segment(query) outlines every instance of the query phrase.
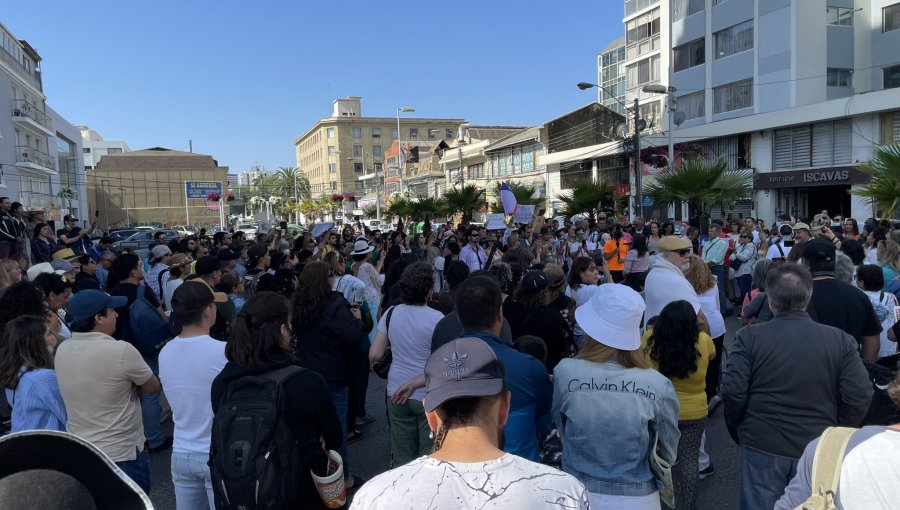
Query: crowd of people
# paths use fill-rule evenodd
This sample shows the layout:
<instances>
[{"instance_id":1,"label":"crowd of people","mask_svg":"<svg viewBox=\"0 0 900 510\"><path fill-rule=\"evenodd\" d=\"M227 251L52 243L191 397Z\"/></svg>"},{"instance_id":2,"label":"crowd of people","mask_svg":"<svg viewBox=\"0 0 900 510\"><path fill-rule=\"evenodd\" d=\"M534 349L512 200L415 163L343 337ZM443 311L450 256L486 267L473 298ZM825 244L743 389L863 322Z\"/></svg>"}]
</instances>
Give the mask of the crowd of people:
<instances>
[{"instance_id":1,"label":"crowd of people","mask_svg":"<svg viewBox=\"0 0 900 510\"><path fill-rule=\"evenodd\" d=\"M741 456L741 509L795 508L827 487L816 476L819 449L833 448L824 433L831 428L867 426L850 436L835 498L841 508L890 508L900 494L891 456L899 447L897 362L900 233L887 221L830 218L825 211L806 222L782 216L769 228L752 218L694 219L688 224L636 217L627 222L602 209L561 223L538 216L530 223L490 232L480 225L427 224L415 234L399 223L389 233L348 225L311 237L313 228L296 237L278 227L250 238L237 231L169 239L160 231L144 258L127 250L112 250L112 242L68 215L55 236L42 215L0 197L0 372L12 434L40 429L66 432L96 447L146 494L152 488L151 462L168 451L177 509L257 508L261 499L285 508L325 508L337 502L361 509L472 507L655 509L695 509L700 480L716 472L706 448L705 421L720 407ZM388 417L391 469L367 482L347 449L381 413ZM367 408L370 376L386 378L385 407ZM319 481L339 472L341 497L328 492ZM736 314L742 325L726 343L726 317ZM171 415L175 434L168 438L162 425Z\"/></svg>"}]
</instances>

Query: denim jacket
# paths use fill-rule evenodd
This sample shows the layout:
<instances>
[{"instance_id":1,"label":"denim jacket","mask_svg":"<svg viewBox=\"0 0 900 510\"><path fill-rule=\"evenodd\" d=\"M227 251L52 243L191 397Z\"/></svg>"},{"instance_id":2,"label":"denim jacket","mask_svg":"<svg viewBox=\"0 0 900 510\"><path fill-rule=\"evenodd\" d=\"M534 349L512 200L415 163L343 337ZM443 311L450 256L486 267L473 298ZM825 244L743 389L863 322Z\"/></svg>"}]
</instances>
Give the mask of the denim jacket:
<instances>
[{"instance_id":1,"label":"denim jacket","mask_svg":"<svg viewBox=\"0 0 900 510\"><path fill-rule=\"evenodd\" d=\"M655 479L650 469L648 458L652 445L652 429L658 433L658 457L675 464L680 433L678 427L679 404L672 382L653 369L626 369L614 361L599 363L578 359L563 359L554 370L554 395L552 413L563 442L562 466L564 471L574 476L583 483L589 492L619 496L642 496L651 494L662 488L661 482Z\"/></svg>"}]
</instances>

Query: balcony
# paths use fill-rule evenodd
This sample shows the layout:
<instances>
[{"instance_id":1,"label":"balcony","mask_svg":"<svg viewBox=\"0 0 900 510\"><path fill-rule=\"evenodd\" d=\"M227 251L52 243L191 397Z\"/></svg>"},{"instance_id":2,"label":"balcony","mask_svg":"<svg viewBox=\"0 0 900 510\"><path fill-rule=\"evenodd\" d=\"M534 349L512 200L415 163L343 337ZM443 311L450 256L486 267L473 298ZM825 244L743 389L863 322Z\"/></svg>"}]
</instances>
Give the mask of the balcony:
<instances>
[{"instance_id":1,"label":"balcony","mask_svg":"<svg viewBox=\"0 0 900 510\"><path fill-rule=\"evenodd\" d=\"M16 166L20 168L56 175L56 159L40 150L27 146L16 146Z\"/></svg>"},{"instance_id":2,"label":"balcony","mask_svg":"<svg viewBox=\"0 0 900 510\"><path fill-rule=\"evenodd\" d=\"M24 100L19 99L17 100L12 100L12 113L14 123L40 136L54 136L52 120L43 112L37 109L37 107Z\"/></svg>"}]
</instances>

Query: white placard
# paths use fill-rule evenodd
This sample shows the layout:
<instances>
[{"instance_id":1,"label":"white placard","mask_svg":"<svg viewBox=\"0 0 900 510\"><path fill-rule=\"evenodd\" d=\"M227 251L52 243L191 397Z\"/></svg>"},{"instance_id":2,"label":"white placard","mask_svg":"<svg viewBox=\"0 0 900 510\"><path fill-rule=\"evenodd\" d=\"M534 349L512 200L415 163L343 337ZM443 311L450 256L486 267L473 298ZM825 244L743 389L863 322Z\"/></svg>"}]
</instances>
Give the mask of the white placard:
<instances>
[{"instance_id":1,"label":"white placard","mask_svg":"<svg viewBox=\"0 0 900 510\"><path fill-rule=\"evenodd\" d=\"M502 213L498 213L494 214L486 214L486 230L505 230L506 226L505 219L505 215Z\"/></svg>"},{"instance_id":2,"label":"white placard","mask_svg":"<svg viewBox=\"0 0 900 510\"><path fill-rule=\"evenodd\" d=\"M514 220L516 223L525 224L532 223L534 215L535 205L518 205L516 211Z\"/></svg>"},{"instance_id":3,"label":"white placard","mask_svg":"<svg viewBox=\"0 0 900 510\"><path fill-rule=\"evenodd\" d=\"M323 234L331 230L334 226L334 222L326 222L324 223L316 223L312 225L311 230L311 235L312 239L316 239Z\"/></svg>"}]
</instances>

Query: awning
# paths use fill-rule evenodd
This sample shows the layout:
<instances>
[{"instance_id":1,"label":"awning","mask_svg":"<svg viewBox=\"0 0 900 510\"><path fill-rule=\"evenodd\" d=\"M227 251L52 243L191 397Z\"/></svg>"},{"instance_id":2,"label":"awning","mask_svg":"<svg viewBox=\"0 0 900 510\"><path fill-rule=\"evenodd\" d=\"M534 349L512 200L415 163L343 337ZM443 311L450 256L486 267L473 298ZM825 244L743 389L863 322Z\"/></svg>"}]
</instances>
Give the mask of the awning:
<instances>
[{"instance_id":1,"label":"awning","mask_svg":"<svg viewBox=\"0 0 900 510\"><path fill-rule=\"evenodd\" d=\"M623 153L622 146L622 140L611 142L547 154L539 155L538 160L538 165L546 165L594 159L600 157ZM642 138L641 143L642 148L648 148L653 146L650 142Z\"/></svg>"}]
</instances>

